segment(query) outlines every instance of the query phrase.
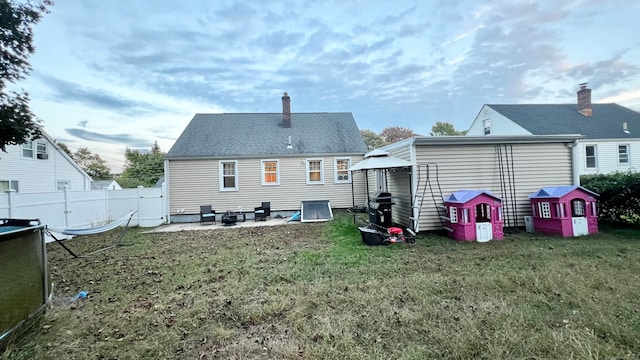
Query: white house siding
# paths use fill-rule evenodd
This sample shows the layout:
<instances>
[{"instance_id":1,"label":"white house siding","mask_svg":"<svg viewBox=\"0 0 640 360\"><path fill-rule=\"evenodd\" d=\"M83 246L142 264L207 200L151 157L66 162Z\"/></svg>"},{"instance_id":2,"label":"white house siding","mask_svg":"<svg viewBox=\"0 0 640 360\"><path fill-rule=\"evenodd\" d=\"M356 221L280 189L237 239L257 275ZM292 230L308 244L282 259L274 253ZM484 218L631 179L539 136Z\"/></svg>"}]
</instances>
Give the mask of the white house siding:
<instances>
[{"instance_id":1,"label":"white house siding","mask_svg":"<svg viewBox=\"0 0 640 360\"><path fill-rule=\"evenodd\" d=\"M605 174L620 171L638 171L640 168L640 140L631 139L628 141L625 139L600 139L592 141L585 139L580 141L578 148L578 156L579 170L581 175L590 174ZM596 145L597 168L586 168L586 152L585 148L590 145ZM625 145L629 145L629 164L620 164L618 154L618 145Z\"/></svg>"},{"instance_id":2,"label":"white house siding","mask_svg":"<svg viewBox=\"0 0 640 360\"><path fill-rule=\"evenodd\" d=\"M507 145L508 150L513 149L513 190L515 194L516 214L512 213L510 189L503 195L500 184L500 168L495 144L418 145L407 145L414 148L416 163L422 165L430 163L430 174L434 191L438 193L435 177L435 163L438 167L439 181L443 198L455 191L465 189L488 190L505 200L504 216L511 214L511 221L519 226L524 226L524 216L531 214L528 196L541 187L545 186L573 184L571 157L571 148L564 143L538 143L536 144L519 144ZM434 230L442 228L429 188L427 186L418 228L419 231ZM393 207L394 221L405 226L409 225L410 208L403 204L399 204ZM400 173L392 174L389 178L389 187L393 189L408 186L406 176ZM417 183L416 171L413 172L413 192L421 196L425 185L425 166L420 166L422 181ZM391 153L400 155L407 150L392 149ZM503 157L503 165L507 165L504 159L504 145L502 145ZM509 160L511 163L511 151L509 151Z\"/></svg>"},{"instance_id":3,"label":"white house siding","mask_svg":"<svg viewBox=\"0 0 640 360\"><path fill-rule=\"evenodd\" d=\"M237 159L238 181L238 191L219 191L219 160L168 160L170 210L170 214L176 214L179 209L184 209L185 214L199 213L199 206L211 204L215 211L236 210L240 207L245 211L251 211L262 202L271 202L271 211L299 210L302 200L329 200L333 208L347 208L352 206L351 183L334 183L334 158L350 157L352 165L361 160L361 155L347 156L338 155L334 156L310 156L309 159L323 159L324 177L324 184L306 184L306 167L305 158L264 158L271 160L279 160L280 185L261 185L261 159ZM357 204L364 204L364 176L353 176Z\"/></svg>"},{"instance_id":4,"label":"white house siding","mask_svg":"<svg viewBox=\"0 0 640 360\"><path fill-rule=\"evenodd\" d=\"M466 134L468 136L481 136L485 135L484 130L484 120L491 120L491 131L489 135L531 135L531 133L517 124L496 111L487 105L484 105L476 117Z\"/></svg>"},{"instance_id":5,"label":"white house siding","mask_svg":"<svg viewBox=\"0 0 640 360\"><path fill-rule=\"evenodd\" d=\"M0 153L0 180L19 181L19 193L57 192L57 181L69 181L70 191L83 191L90 190L91 179L72 164L51 142L46 139L37 140L47 142L48 159L26 158L22 156L22 146L17 145L7 146L7 153Z\"/></svg>"}]
</instances>

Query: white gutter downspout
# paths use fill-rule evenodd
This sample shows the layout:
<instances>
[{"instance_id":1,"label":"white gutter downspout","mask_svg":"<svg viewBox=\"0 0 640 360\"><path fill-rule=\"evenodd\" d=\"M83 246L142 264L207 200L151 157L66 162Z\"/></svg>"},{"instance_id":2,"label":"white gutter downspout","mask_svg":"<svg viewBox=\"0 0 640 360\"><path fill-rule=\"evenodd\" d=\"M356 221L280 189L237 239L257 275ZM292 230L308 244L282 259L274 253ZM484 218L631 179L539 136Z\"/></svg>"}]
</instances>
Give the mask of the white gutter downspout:
<instances>
[{"instance_id":1,"label":"white gutter downspout","mask_svg":"<svg viewBox=\"0 0 640 360\"><path fill-rule=\"evenodd\" d=\"M580 170L578 154L579 146L578 148L579 141L580 140L576 139L568 146L571 146L572 166L572 171L573 185L580 185L580 177L579 168Z\"/></svg>"}]
</instances>

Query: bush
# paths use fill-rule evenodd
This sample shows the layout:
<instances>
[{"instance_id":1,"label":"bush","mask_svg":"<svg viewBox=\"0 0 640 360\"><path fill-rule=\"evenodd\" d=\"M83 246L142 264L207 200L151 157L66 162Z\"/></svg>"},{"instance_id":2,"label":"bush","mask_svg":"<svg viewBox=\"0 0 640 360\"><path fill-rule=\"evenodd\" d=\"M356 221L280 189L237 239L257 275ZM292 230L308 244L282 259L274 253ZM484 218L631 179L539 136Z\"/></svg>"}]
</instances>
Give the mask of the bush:
<instances>
[{"instance_id":1,"label":"bush","mask_svg":"<svg viewBox=\"0 0 640 360\"><path fill-rule=\"evenodd\" d=\"M585 175L581 176L581 185L586 188L599 194L599 221L616 225L640 225L640 173L630 172L617 172L609 174Z\"/></svg>"}]
</instances>

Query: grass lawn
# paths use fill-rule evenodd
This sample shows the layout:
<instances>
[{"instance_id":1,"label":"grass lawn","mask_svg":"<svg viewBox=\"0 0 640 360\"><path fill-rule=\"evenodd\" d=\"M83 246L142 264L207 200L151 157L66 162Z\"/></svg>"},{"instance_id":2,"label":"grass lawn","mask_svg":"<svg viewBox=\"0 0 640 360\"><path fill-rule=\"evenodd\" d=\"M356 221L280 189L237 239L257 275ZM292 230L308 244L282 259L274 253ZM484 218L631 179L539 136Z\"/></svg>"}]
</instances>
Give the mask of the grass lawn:
<instances>
[{"instance_id":1,"label":"grass lawn","mask_svg":"<svg viewBox=\"0 0 640 360\"><path fill-rule=\"evenodd\" d=\"M420 235L415 244L399 244L386 247L366 247L347 214L339 214L334 222L253 228L231 228L226 230L144 234L141 229L130 229L124 239L133 245L111 249L83 259L73 259L57 244L49 244L50 269L55 286L54 305L34 328L6 348L0 359L283 359L472 359L623 359L640 357L640 231L610 229L588 237L565 239L523 233L506 235L505 241L461 244L437 235ZM119 235L118 231L74 240L68 245L80 253L112 242ZM80 291L88 291L88 298L75 301L69 299Z\"/></svg>"}]
</instances>

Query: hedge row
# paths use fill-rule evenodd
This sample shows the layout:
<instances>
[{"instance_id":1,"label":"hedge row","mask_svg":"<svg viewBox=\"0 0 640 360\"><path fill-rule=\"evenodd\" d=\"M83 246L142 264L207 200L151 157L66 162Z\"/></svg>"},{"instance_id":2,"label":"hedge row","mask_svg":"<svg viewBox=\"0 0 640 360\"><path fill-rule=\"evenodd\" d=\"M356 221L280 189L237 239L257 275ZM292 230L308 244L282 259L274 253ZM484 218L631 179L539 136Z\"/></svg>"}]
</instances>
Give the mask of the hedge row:
<instances>
[{"instance_id":1,"label":"hedge row","mask_svg":"<svg viewBox=\"0 0 640 360\"><path fill-rule=\"evenodd\" d=\"M632 172L617 172L610 174L585 175L581 176L581 186L599 194L599 221L605 223L617 225L640 225L640 173Z\"/></svg>"}]
</instances>

